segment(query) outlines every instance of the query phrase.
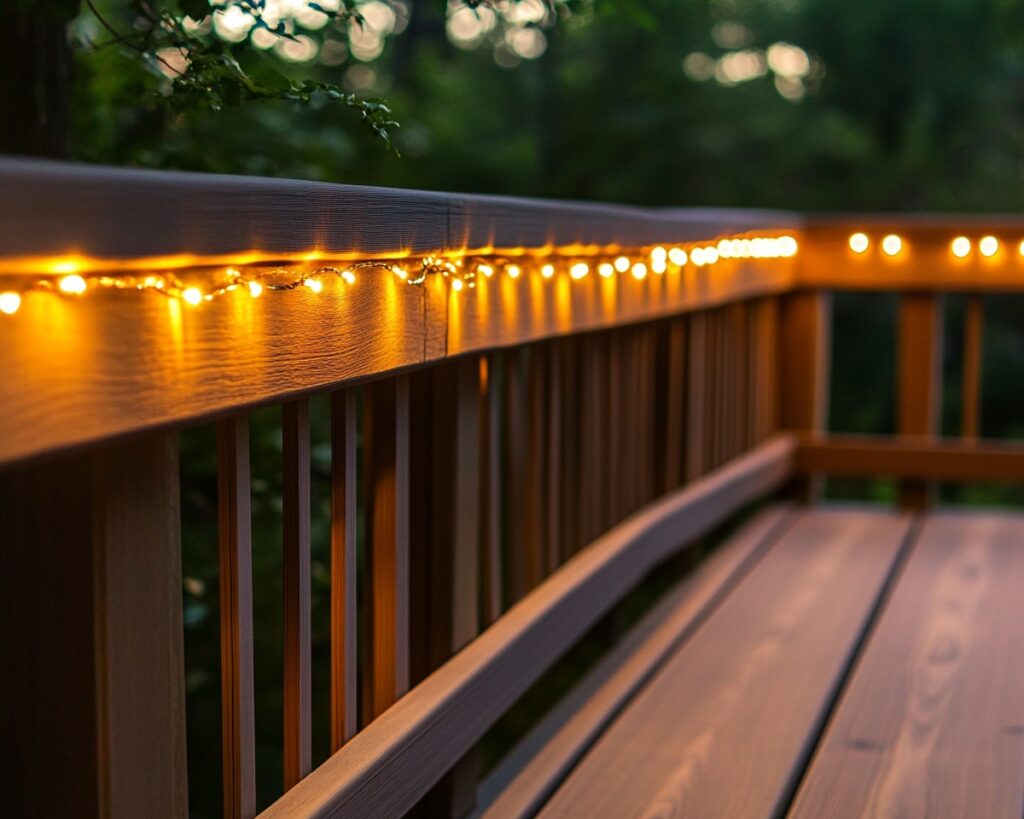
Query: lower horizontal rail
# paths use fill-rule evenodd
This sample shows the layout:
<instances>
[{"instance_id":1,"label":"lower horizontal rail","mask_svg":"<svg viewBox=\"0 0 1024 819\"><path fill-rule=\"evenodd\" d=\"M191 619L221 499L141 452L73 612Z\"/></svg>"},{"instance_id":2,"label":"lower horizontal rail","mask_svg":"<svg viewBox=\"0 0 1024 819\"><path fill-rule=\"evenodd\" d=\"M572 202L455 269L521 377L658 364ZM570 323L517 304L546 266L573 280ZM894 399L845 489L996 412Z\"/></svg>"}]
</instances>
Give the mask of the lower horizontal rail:
<instances>
[{"instance_id":1,"label":"lower horizontal rail","mask_svg":"<svg viewBox=\"0 0 1024 819\"><path fill-rule=\"evenodd\" d=\"M793 435L777 436L691 485L663 497L594 541L499 619L485 633L405 696L263 813L263 817L401 815L408 811L539 677L556 660L648 572L681 545L703 535L746 504L777 488L791 473L797 443Z\"/></svg>"},{"instance_id":2,"label":"lower horizontal rail","mask_svg":"<svg viewBox=\"0 0 1024 819\"><path fill-rule=\"evenodd\" d=\"M893 477L956 481L1024 482L1024 444L987 441L947 441L933 438L912 436L881 437L828 435L801 438L796 456L796 471L804 473L823 473L849 476L878 475Z\"/></svg>"}]
</instances>

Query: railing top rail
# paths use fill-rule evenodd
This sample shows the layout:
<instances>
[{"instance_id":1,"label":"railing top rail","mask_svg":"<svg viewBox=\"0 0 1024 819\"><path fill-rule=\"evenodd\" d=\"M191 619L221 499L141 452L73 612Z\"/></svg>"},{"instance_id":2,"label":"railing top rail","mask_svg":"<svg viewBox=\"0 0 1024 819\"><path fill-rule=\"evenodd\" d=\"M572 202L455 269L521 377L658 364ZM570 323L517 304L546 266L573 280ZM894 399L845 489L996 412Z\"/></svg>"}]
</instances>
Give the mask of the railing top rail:
<instances>
[{"instance_id":1,"label":"railing top rail","mask_svg":"<svg viewBox=\"0 0 1024 819\"><path fill-rule=\"evenodd\" d=\"M466 353L628 323L788 289L794 280L801 219L792 213L706 209L658 209L370 188L296 181L108 168L0 157L0 313L0 338L5 376L0 382L0 464L147 429L195 421ZM714 264L666 264L666 248L657 266L650 252L655 244L710 254L721 237L756 235L778 244L780 234L789 235L786 255L764 249Z\"/></svg>"},{"instance_id":2,"label":"railing top rail","mask_svg":"<svg viewBox=\"0 0 1024 819\"><path fill-rule=\"evenodd\" d=\"M588 203L394 189L280 179L116 168L0 157L0 272L45 272L49 261L62 256L86 257L100 264L159 260L236 263L239 256L278 261L294 257L368 258L462 250L589 246L641 247L659 243L683 243L761 229L796 230L803 222L797 214L778 211L707 208L659 209Z\"/></svg>"}]
</instances>

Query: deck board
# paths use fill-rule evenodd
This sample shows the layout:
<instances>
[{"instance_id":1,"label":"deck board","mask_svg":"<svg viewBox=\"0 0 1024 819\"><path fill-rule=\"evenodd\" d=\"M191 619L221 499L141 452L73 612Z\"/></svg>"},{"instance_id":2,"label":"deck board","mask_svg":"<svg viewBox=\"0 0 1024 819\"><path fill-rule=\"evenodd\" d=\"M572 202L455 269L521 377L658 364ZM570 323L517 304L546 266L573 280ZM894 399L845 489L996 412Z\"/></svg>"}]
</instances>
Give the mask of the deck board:
<instances>
[{"instance_id":1,"label":"deck board","mask_svg":"<svg viewBox=\"0 0 1024 819\"><path fill-rule=\"evenodd\" d=\"M689 642L684 645L625 710L539 814L544 817L607 816L768 817L783 809L892 569L909 528L909 517L896 513L847 509L809 511L786 533Z\"/></svg>"},{"instance_id":2,"label":"deck board","mask_svg":"<svg viewBox=\"0 0 1024 819\"><path fill-rule=\"evenodd\" d=\"M796 817L1016 817L1024 813L1024 642L1019 637L1024 611L1024 516L992 513L946 514L929 517L825 734L789 815Z\"/></svg>"}]
</instances>

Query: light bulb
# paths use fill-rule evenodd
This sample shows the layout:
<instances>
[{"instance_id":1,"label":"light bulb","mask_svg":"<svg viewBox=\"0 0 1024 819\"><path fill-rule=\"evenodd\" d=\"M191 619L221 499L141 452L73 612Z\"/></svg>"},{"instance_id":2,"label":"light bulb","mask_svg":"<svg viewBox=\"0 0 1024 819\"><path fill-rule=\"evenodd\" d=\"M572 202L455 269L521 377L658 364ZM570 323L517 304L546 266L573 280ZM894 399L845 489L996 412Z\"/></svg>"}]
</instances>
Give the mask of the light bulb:
<instances>
[{"instance_id":1,"label":"light bulb","mask_svg":"<svg viewBox=\"0 0 1024 819\"><path fill-rule=\"evenodd\" d=\"M893 234L889 234L882 239L882 250L884 254L891 257L899 254L903 248L903 241L900 236Z\"/></svg>"},{"instance_id":2,"label":"light bulb","mask_svg":"<svg viewBox=\"0 0 1024 819\"><path fill-rule=\"evenodd\" d=\"M969 255L971 248L971 240L964 236L958 236L951 243L951 251L956 258L964 258Z\"/></svg>"},{"instance_id":3,"label":"light bulb","mask_svg":"<svg viewBox=\"0 0 1024 819\"><path fill-rule=\"evenodd\" d=\"M63 277L59 282L58 286L61 291L67 294L78 295L84 293L87 287L86 281L79 275L75 274L71 274Z\"/></svg>"},{"instance_id":4,"label":"light bulb","mask_svg":"<svg viewBox=\"0 0 1024 819\"><path fill-rule=\"evenodd\" d=\"M182 299L190 305L194 306L199 305L203 298L203 295L200 289L196 287L189 287L182 292Z\"/></svg>"},{"instance_id":5,"label":"light bulb","mask_svg":"<svg viewBox=\"0 0 1024 819\"><path fill-rule=\"evenodd\" d=\"M980 254L986 257L992 257L999 251L999 243L997 238L993 236L985 236L979 240L978 246Z\"/></svg>"},{"instance_id":6,"label":"light bulb","mask_svg":"<svg viewBox=\"0 0 1024 819\"><path fill-rule=\"evenodd\" d=\"M253 298L257 298L262 294L263 290L263 286L261 283L254 281L250 281L248 284L248 289L250 294Z\"/></svg>"},{"instance_id":7,"label":"light bulb","mask_svg":"<svg viewBox=\"0 0 1024 819\"><path fill-rule=\"evenodd\" d=\"M865 253L868 250L870 243L868 236L861 232L850 235L848 243L850 248L854 253L861 254Z\"/></svg>"},{"instance_id":8,"label":"light bulb","mask_svg":"<svg viewBox=\"0 0 1024 819\"><path fill-rule=\"evenodd\" d=\"M12 315L17 312L21 304L21 296L15 292L4 292L0 294L0 312L8 315Z\"/></svg>"}]
</instances>

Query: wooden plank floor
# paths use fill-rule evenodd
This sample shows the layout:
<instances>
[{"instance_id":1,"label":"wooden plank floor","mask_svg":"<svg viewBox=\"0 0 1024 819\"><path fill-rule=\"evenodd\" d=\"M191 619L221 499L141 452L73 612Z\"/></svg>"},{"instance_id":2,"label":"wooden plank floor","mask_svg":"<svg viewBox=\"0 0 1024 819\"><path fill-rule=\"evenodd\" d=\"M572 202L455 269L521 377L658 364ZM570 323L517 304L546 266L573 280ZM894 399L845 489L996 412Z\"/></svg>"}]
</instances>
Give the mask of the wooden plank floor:
<instances>
[{"instance_id":1,"label":"wooden plank floor","mask_svg":"<svg viewBox=\"0 0 1024 819\"><path fill-rule=\"evenodd\" d=\"M812 819L824 817L1021 817L1024 812L1024 516L992 513L970 514L932 514L924 524L889 602L853 673L798 793L791 816Z\"/></svg>"},{"instance_id":2,"label":"wooden plank floor","mask_svg":"<svg viewBox=\"0 0 1024 819\"><path fill-rule=\"evenodd\" d=\"M804 513L626 708L565 781L539 815L545 817L769 817L784 809L889 579L908 534L911 519L903 514L861 509L813 510Z\"/></svg>"},{"instance_id":3,"label":"wooden plank floor","mask_svg":"<svg viewBox=\"0 0 1024 819\"><path fill-rule=\"evenodd\" d=\"M943 512L916 518L863 508L807 510L777 541L691 638L678 649L597 740L539 813L545 817L772 817L786 814L794 819L994 817L1021 819L1024 803L1024 514Z\"/></svg>"}]
</instances>

